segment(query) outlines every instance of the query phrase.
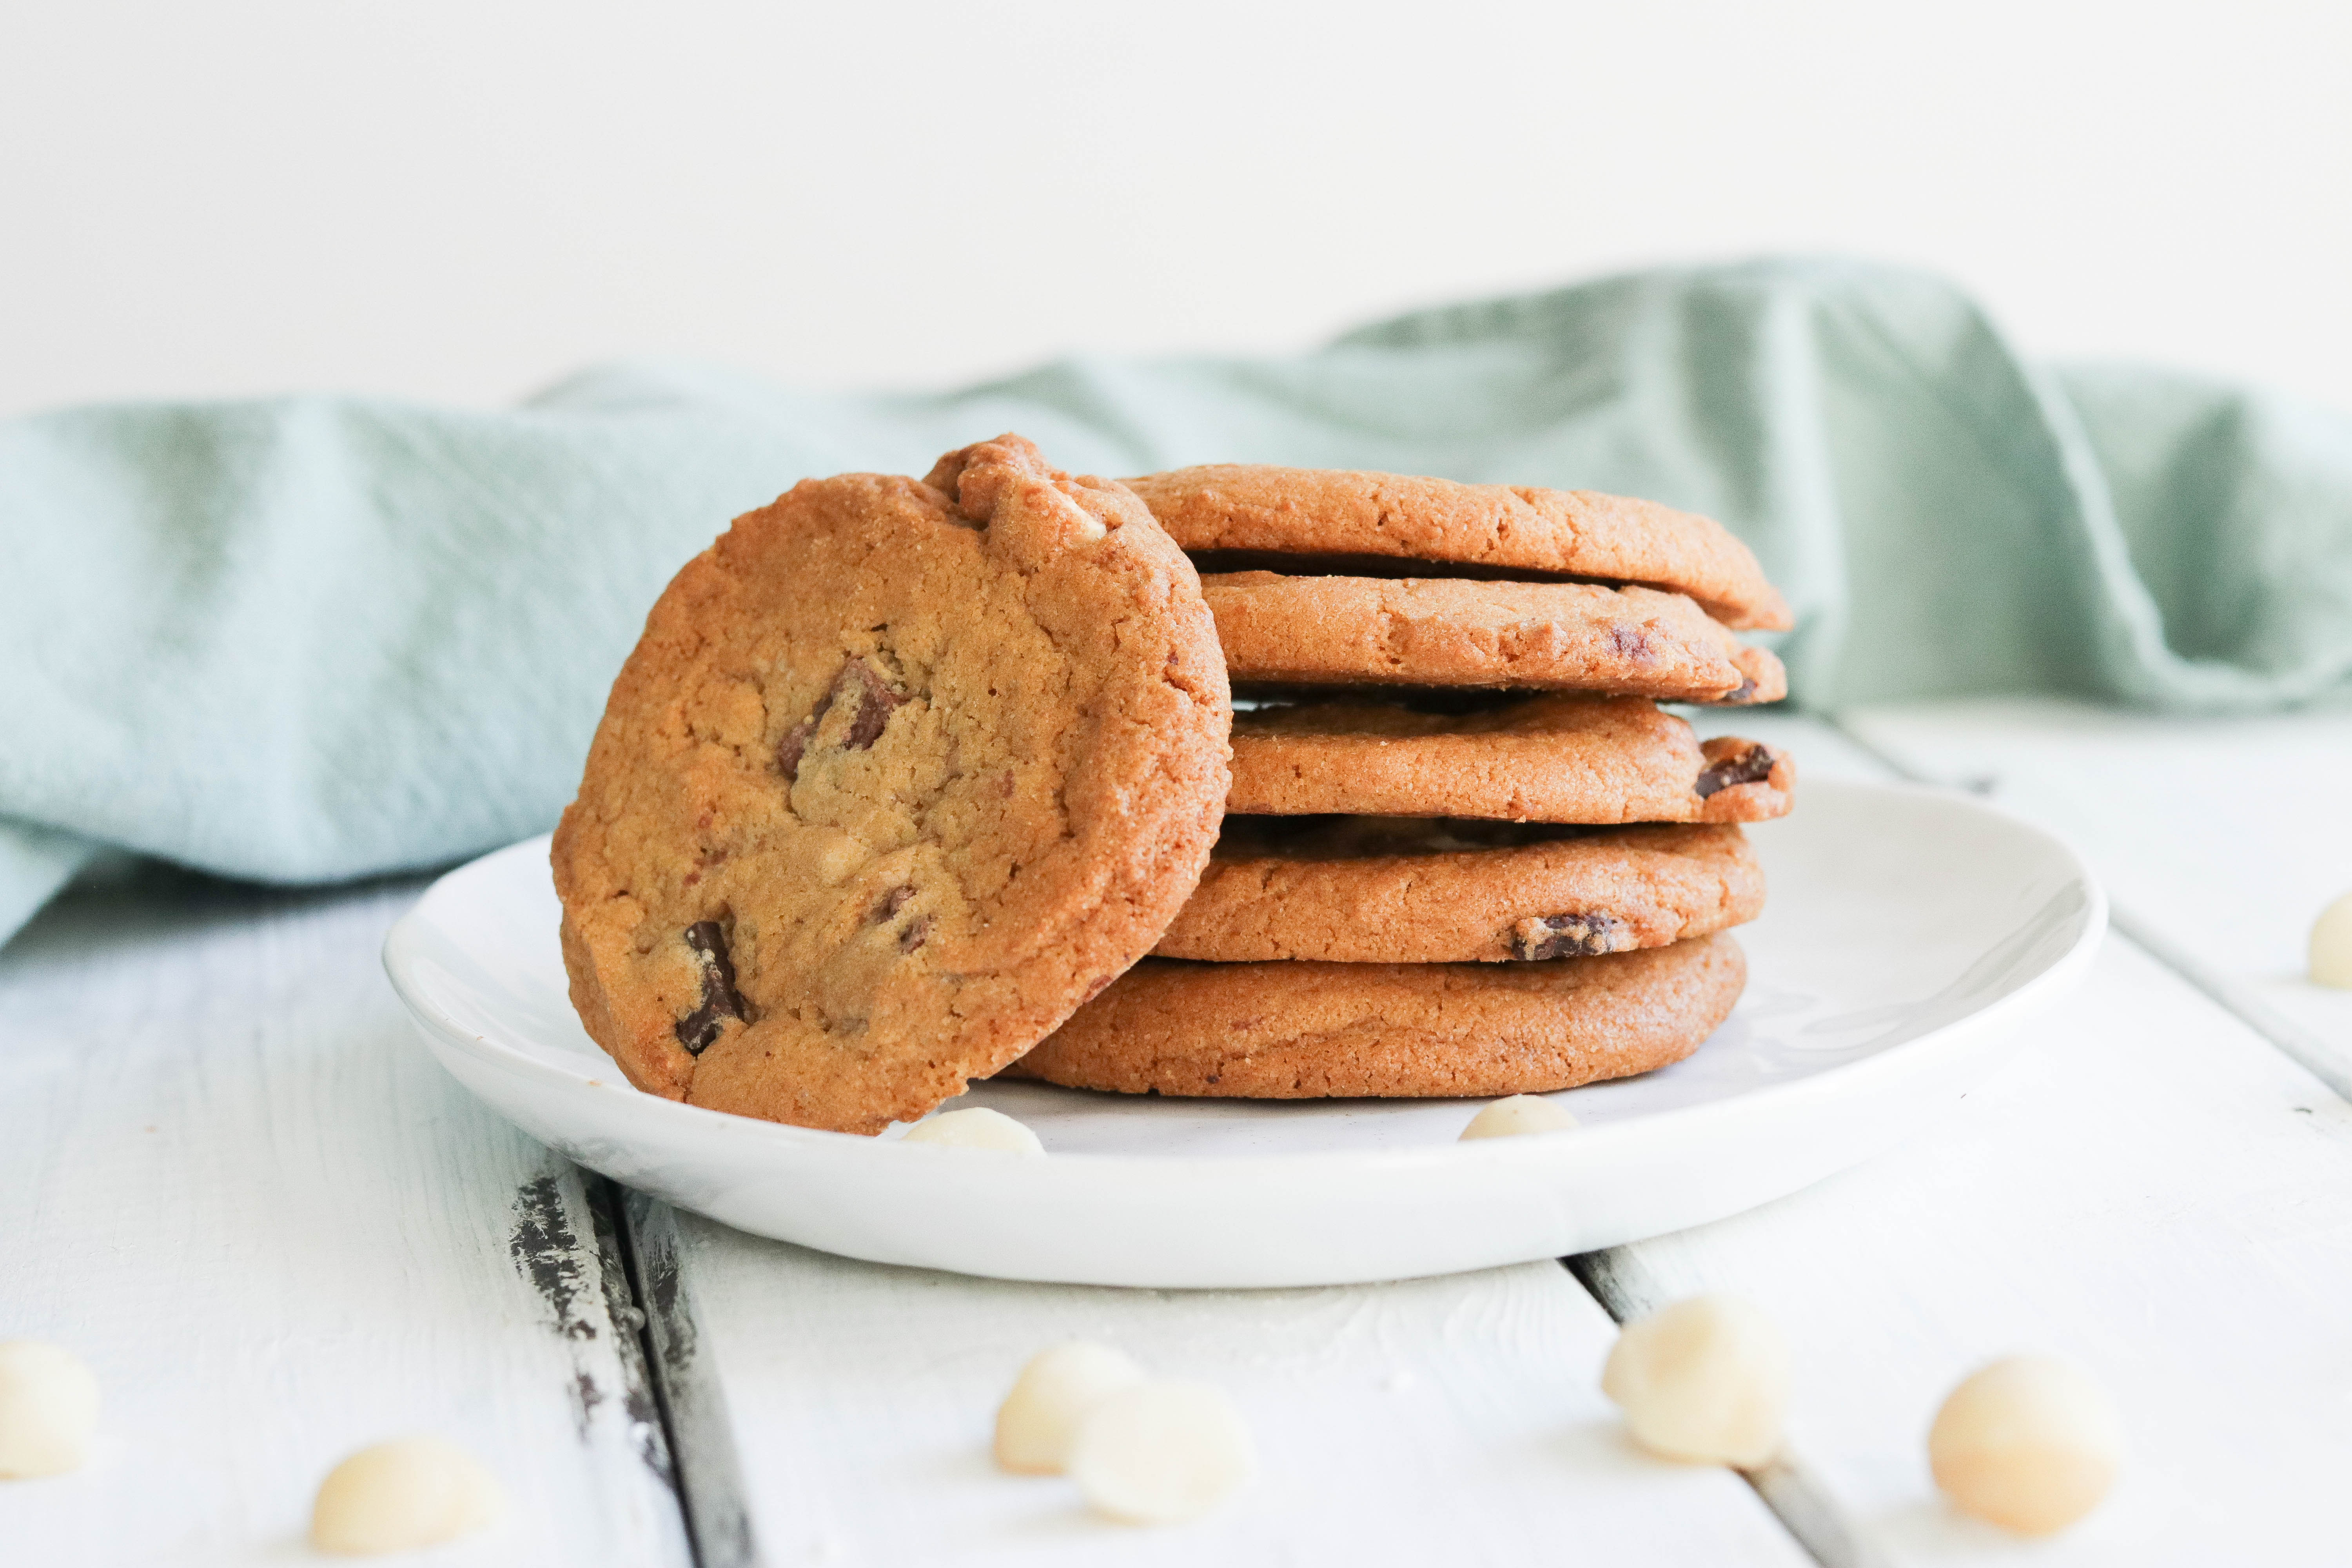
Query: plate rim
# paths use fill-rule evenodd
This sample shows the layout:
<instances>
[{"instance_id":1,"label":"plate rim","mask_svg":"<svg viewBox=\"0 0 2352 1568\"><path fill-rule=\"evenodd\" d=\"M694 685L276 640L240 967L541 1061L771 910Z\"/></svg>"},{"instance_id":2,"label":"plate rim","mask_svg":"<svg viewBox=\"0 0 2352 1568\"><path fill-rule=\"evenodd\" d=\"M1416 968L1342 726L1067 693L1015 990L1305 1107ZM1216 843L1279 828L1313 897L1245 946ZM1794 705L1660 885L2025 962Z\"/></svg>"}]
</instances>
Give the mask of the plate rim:
<instances>
[{"instance_id":1,"label":"plate rim","mask_svg":"<svg viewBox=\"0 0 2352 1568\"><path fill-rule=\"evenodd\" d=\"M1779 1117L1822 1096L1846 1097L1880 1078L1919 1071L1922 1057L1957 1048L2013 1012L2034 1010L2044 992L2069 987L2095 956L2109 926L2109 898L2095 874L2072 844L2041 826L1954 789L1904 781L1823 780L1808 785L1808 794L1897 796L1928 800L2038 839L2068 864L2087 895L2081 930L2066 950L2015 990L1909 1041L1782 1083L1763 1085L1734 1095L1578 1127L1573 1138L1508 1138L1404 1146L1237 1153L1124 1152L1097 1150L1051 1153L1055 1165L1082 1164L1097 1175L1150 1181L1213 1163L1221 1173L1287 1172L1340 1163L1385 1172L1460 1162L1534 1163L1573 1150L1579 1161L1605 1158L1614 1145L1703 1133L1710 1123ZM436 899L455 895L452 884L494 860L542 846L551 836L543 833L487 852L443 873L394 926L385 940L381 957L392 985L415 1021L435 1040L486 1065L555 1088L599 1089L638 1097L648 1114L671 1116L678 1128L809 1152L852 1147L895 1146L902 1140L773 1122L648 1094L630 1084L613 1063L614 1081L563 1068L465 1027L425 994L415 972ZM961 1152L918 1143L907 1146L914 1158L950 1158ZM1492 1097L1470 1097L1463 1104L1484 1103Z\"/></svg>"}]
</instances>

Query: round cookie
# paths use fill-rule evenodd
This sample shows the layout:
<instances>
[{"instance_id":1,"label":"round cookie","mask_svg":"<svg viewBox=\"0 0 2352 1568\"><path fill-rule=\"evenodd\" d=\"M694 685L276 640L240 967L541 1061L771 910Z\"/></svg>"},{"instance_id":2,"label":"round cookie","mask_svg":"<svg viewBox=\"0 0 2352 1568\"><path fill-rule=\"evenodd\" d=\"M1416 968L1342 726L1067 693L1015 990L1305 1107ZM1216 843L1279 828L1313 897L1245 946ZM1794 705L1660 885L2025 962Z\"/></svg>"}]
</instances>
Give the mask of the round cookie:
<instances>
[{"instance_id":1,"label":"round cookie","mask_svg":"<svg viewBox=\"0 0 2352 1568\"><path fill-rule=\"evenodd\" d=\"M1508 574L1561 574L1641 584L1687 595L1720 622L1734 628L1783 630L1794 624L1787 605L1744 542L1710 519L1645 501L1598 493L1478 484L1370 472L1220 464L1176 470L1129 480L1179 544L1188 551L1318 558L1324 568L1381 575L1371 563L1402 559ZM1304 561L1265 563L1276 571L1315 570Z\"/></svg>"},{"instance_id":2,"label":"round cookie","mask_svg":"<svg viewBox=\"0 0 2352 1568\"><path fill-rule=\"evenodd\" d=\"M1686 1057L1727 1016L1745 983L1745 958L1727 933L1668 946L1600 957L1507 964L1191 963L1154 958L1138 965L1003 1075L1112 1092L1261 1099L1349 1097L1493 1097L1543 1092L1652 1070Z\"/></svg>"},{"instance_id":3,"label":"round cookie","mask_svg":"<svg viewBox=\"0 0 2352 1568\"><path fill-rule=\"evenodd\" d=\"M1339 813L1572 823L1759 821L1787 814L1796 773L1789 753L1734 736L1699 741L1686 721L1640 698L1542 693L1477 704L1334 698L1243 711L1234 715L1231 814L1295 816Z\"/></svg>"},{"instance_id":4,"label":"round cookie","mask_svg":"<svg viewBox=\"0 0 2352 1568\"><path fill-rule=\"evenodd\" d=\"M1213 574L1202 579L1232 678L1237 683L1428 685L1591 690L1706 703L1767 703L1786 696L1785 672L1770 651L1742 645L1684 595L1643 588L1431 578L1391 579L1245 572Z\"/></svg>"},{"instance_id":5,"label":"round cookie","mask_svg":"<svg viewBox=\"0 0 2352 1568\"><path fill-rule=\"evenodd\" d=\"M718 1110L863 1134L916 1117L1020 1055L1150 948L1205 865L1228 788L1228 688L1195 572L1135 498L1116 483L1053 471L1028 441L1010 436L946 456L926 481L870 474L803 481L771 506L745 515L668 585L619 678L551 850L572 999L588 1030L640 1089Z\"/></svg>"},{"instance_id":6,"label":"round cookie","mask_svg":"<svg viewBox=\"0 0 2352 1568\"><path fill-rule=\"evenodd\" d=\"M1225 963L1295 960L1383 963L1501 963L1618 952L1665 945L1752 920L1761 911L1766 895L1762 871L1737 825L1653 826L1595 829L1397 817L1238 817L1230 815L1201 882L1153 952L1158 957Z\"/></svg>"}]
</instances>

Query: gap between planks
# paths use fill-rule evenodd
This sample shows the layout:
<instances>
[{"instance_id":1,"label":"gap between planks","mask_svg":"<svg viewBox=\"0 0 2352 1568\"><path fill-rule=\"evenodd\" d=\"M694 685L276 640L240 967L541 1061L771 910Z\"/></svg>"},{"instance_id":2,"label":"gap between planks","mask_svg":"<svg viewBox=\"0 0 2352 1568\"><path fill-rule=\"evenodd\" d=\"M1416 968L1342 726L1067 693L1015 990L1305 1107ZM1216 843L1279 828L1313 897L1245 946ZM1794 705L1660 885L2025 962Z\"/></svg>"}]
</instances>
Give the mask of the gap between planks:
<instances>
[{"instance_id":1,"label":"gap between planks","mask_svg":"<svg viewBox=\"0 0 2352 1568\"><path fill-rule=\"evenodd\" d=\"M632 1373L644 1378L662 1433L690 1555L697 1568L756 1568L760 1563L731 1426L715 1371L702 1356L691 1294L679 1266L675 1215L666 1205L583 1167L609 1294L616 1279L628 1294L627 1321L635 1336L627 1359Z\"/></svg>"},{"instance_id":2,"label":"gap between planks","mask_svg":"<svg viewBox=\"0 0 2352 1568\"><path fill-rule=\"evenodd\" d=\"M2189 952L2133 910L2110 897L2110 928L2238 1020L2343 1100L2352 1102L2352 1065L2311 1031L2272 1006L2251 989ZM1927 773L1879 744L1835 713L1824 715L1824 721L1857 749L1903 780L1992 798L1998 795L1998 781L1990 776L1948 777Z\"/></svg>"}]
</instances>

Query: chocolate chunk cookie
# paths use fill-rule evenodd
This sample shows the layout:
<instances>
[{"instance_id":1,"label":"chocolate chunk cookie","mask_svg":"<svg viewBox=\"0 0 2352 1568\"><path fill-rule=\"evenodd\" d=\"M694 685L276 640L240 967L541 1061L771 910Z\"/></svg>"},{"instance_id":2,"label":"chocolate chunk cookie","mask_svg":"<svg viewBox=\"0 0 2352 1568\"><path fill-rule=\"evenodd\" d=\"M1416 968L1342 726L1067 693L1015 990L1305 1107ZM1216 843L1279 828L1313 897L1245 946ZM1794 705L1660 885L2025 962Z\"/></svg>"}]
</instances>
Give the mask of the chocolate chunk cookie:
<instances>
[{"instance_id":1,"label":"chocolate chunk cookie","mask_svg":"<svg viewBox=\"0 0 2352 1568\"><path fill-rule=\"evenodd\" d=\"M1513 575L1564 575L1640 584L1686 595L1723 625L1740 629L1785 630L1793 624L1787 605L1746 545L1715 521L1646 501L1591 492L1474 484L1370 472L1221 465L1181 469L1129 480L1181 546L1191 552L1321 558L1315 564L1251 562L1292 573L1320 569L1384 575L1366 563L1403 560Z\"/></svg>"},{"instance_id":2,"label":"chocolate chunk cookie","mask_svg":"<svg viewBox=\"0 0 2352 1568\"><path fill-rule=\"evenodd\" d=\"M1745 983L1745 958L1727 934L1608 956L1506 964L1192 963L1153 958L1135 967L1003 1075L1113 1092L1265 1099L1342 1097L1492 1096L1542 1092L1648 1071L1686 1057L1727 1016Z\"/></svg>"},{"instance_id":3,"label":"chocolate chunk cookie","mask_svg":"<svg viewBox=\"0 0 2352 1568\"><path fill-rule=\"evenodd\" d=\"M1789 811L1796 770L1787 752L1727 736L1700 742L1688 723L1644 699L1546 693L1480 700L1339 698L1265 708L1235 714L1231 813L1292 816L1343 812L1573 823L1758 821Z\"/></svg>"},{"instance_id":4,"label":"chocolate chunk cookie","mask_svg":"<svg viewBox=\"0 0 2352 1568\"><path fill-rule=\"evenodd\" d=\"M1753 920L1766 897L1762 872L1737 825L1591 828L1391 817L1244 817L1228 816L1207 872L1155 950L1159 957L1228 963L1309 960L1351 963L1462 963L1588 956L1664 945Z\"/></svg>"},{"instance_id":5,"label":"chocolate chunk cookie","mask_svg":"<svg viewBox=\"0 0 2352 1568\"><path fill-rule=\"evenodd\" d=\"M1579 584L1282 575L1264 571L1213 574L1202 579L1232 678L1236 683L1427 685L1588 690L1708 703L1761 703L1786 696L1785 672L1770 651L1742 645L1685 595L1638 587L1618 589Z\"/></svg>"},{"instance_id":6,"label":"chocolate chunk cookie","mask_svg":"<svg viewBox=\"0 0 2352 1568\"><path fill-rule=\"evenodd\" d=\"M573 1001L589 1031L641 1089L722 1110L862 1134L918 1115L1019 1056L1151 947L1205 865L1229 785L1227 685L1213 625L1191 564L1122 486L1052 470L1028 441L1010 436L946 456L926 480L867 474L804 481L770 506L744 516L671 582L617 681L551 853Z\"/></svg>"}]
</instances>

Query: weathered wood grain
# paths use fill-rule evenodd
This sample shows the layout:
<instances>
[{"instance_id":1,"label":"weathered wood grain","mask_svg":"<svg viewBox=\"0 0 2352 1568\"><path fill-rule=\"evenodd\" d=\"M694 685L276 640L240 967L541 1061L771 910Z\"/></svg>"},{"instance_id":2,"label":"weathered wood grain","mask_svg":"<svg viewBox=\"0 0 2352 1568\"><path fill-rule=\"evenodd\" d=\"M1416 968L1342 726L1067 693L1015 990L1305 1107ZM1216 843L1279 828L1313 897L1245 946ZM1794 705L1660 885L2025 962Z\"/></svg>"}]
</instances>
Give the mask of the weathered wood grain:
<instances>
[{"instance_id":1,"label":"weathered wood grain","mask_svg":"<svg viewBox=\"0 0 2352 1568\"><path fill-rule=\"evenodd\" d=\"M152 877L126 887L68 896L0 954L0 1335L58 1340L90 1362L105 1392L104 1444L93 1467L54 1481L0 1483L0 1557L13 1563L247 1563L300 1555L311 1492L327 1468L351 1448L395 1434L437 1432L476 1451L505 1481L514 1508L500 1531L436 1556L446 1563L659 1564L687 1561L667 1445L636 1351L625 1282L609 1268L580 1173L474 1103L419 1047L377 964L383 931L414 896L413 885L300 896L237 890L190 879Z\"/></svg>"}]
</instances>

